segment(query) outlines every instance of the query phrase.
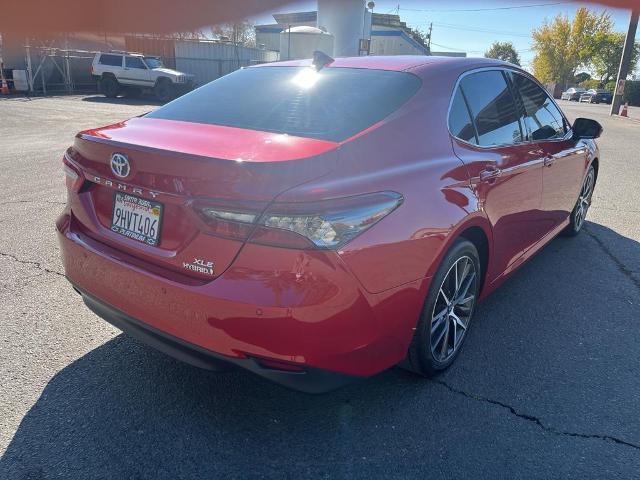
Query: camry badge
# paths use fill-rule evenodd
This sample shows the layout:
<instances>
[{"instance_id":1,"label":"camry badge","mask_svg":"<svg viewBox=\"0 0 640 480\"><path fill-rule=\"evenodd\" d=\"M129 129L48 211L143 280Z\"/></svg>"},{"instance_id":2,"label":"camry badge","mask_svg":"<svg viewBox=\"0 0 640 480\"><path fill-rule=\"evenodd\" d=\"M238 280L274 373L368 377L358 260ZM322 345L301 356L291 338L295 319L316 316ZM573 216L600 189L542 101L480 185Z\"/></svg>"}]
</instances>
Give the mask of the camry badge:
<instances>
[{"instance_id":1,"label":"camry badge","mask_svg":"<svg viewBox=\"0 0 640 480\"><path fill-rule=\"evenodd\" d=\"M111 157L110 163L113 174L120 178L124 178L128 176L130 172L130 166L129 161L126 155L119 153L114 153Z\"/></svg>"}]
</instances>

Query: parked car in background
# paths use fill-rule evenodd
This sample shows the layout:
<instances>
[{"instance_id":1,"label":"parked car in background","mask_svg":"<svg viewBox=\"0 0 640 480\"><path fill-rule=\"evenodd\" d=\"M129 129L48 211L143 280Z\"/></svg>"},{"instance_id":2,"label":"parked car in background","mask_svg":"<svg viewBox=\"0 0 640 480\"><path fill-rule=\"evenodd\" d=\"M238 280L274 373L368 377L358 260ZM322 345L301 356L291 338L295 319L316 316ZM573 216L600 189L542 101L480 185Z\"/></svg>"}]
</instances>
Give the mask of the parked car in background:
<instances>
[{"instance_id":1,"label":"parked car in background","mask_svg":"<svg viewBox=\"0 0 640 480\"><path fill-rule=\"evenodd\" d=\"M561 99L564 100L575 101L579 101L580 97L580 95L586 91L587 90L581 87L572 87L567 90L561 94Z\"/></svg>"},{"instance_id":2,"label":"parked car in background","mask_svg":"<svg viewBox=\"0 0 640 480\"><path fill-rule=\"evenodd\" d=\"M590 89L580 95L579 101L582 102L593 103L597 104L602 103L610 104L613 98L613 94L603 89Z\"/></svg>"},{"instance_id":3,"label":"parked car in background","mask_svg":"<svg viewBox=\"0 0 640 480\"><path fill-rule=\"evenodd\" d=\"M601 162L595 140L603 129L597 122L579 117L572 126L553 99L531 75L513 65L493 59L408 56L371 56L333 59L319 56L313 64L306 60L265 64L242 69L218 79L146 115L79 133L63 158L69 200L56 224L66 276L91 310L129 334L177 358L207 369L230 363L287 386L309 392L323 392L357 378L368 377L397 364L427 377L451 366L465 341L477 303L558 234L577 235L583 227ZM496 345L485 345L488 357Z\"/></svg>"},{"instance_id":4,"label":"parked car in background","mask_svg":"<svg viewBox=\"0 0 640 480\"><path fill-rule=\"evenodd\" d=\"M106 53L97 53L92 61L91 74L99 83L100 90L108 97L113 98L122 93L133 96L138 95L145 91L151 91L160 101L165 102L192 89L194 85L194 76L189 74L164 67L161 60L156 57L143 55L138 53L114 51Z\"/></svg>"}]
</instances>

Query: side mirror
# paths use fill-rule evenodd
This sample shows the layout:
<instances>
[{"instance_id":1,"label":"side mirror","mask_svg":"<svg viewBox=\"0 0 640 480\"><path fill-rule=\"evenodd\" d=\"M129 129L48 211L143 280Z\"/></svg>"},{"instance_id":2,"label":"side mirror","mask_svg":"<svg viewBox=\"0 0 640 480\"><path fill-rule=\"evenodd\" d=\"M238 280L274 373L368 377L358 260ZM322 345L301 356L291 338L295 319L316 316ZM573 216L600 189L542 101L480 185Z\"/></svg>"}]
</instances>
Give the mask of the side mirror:
<instances>
[{"instance_id":1,"label":"side mirror","mask_svg":"<svg viewBox=\"0 0 640 480\"><path fill-rule=\"evenodd\" d=\"M580 139L594 139L600 137L603 130L602 125L598 122L594 120L585 118L577 118L573 125L573 138L577 140Z\"/></svg>"}]
</instances>

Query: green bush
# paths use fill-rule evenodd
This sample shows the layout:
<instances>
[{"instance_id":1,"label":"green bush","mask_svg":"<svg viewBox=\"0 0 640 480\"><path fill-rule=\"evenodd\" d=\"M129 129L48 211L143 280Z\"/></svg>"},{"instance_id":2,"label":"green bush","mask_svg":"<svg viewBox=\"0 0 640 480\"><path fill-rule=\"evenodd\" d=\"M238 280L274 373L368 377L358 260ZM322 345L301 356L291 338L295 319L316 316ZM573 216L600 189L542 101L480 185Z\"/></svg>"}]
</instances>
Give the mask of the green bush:
<instances>
[{"instance_id":1,"label":"green bush","mask_svg":"<svg viewBox=\"0 0 640 480\"><path fill-rule=\"evenodd\" d=\"M606 90L610 92L615 92L616 85L616 81L615 80L607 83L604 88Z\"/></svg>"},{"instance_id":2,"label":"green bush","mask_svg":"<svg viewBox=\"0 0 640 480\"><path fill-rule=\"evenodd\" d=\"M631 105L636 106L640 106L640 81L627 81L625 85L625 93L624 91L623 101L627 102Z\"/></svg>"}]
</instances>

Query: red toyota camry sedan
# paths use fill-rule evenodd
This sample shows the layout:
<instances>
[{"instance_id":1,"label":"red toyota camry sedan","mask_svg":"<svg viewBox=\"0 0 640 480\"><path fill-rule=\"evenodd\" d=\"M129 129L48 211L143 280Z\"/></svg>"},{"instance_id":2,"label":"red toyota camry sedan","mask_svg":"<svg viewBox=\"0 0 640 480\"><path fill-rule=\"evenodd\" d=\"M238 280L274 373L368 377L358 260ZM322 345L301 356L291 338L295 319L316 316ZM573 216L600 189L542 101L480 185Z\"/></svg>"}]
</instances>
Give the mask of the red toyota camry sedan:
<instances>
[{"instance_id":1,"label":"red toyota camry sedan","mask_svg":"<svg viewBox=\"0 0 640 480\"><path fill-rule=\"evenodd\" d=\"M428 377L452 364L467 336L477 303L557 234L575 235L582 229L598 174L599 154L594 140L603 128L593 120L577 119L572 125L535 78L510 64L488 59L393 56L332 59L318 54L314 60L276 63L243 69L208 84L152 112L116 124L79 133L63 158L69 202L56 224L67 278L91 310L127 333L179 359L212 370L231 363L286 386L308 392L324 392L354 379L371 376L396 364Z\"/></svg>"}]
</instances>

